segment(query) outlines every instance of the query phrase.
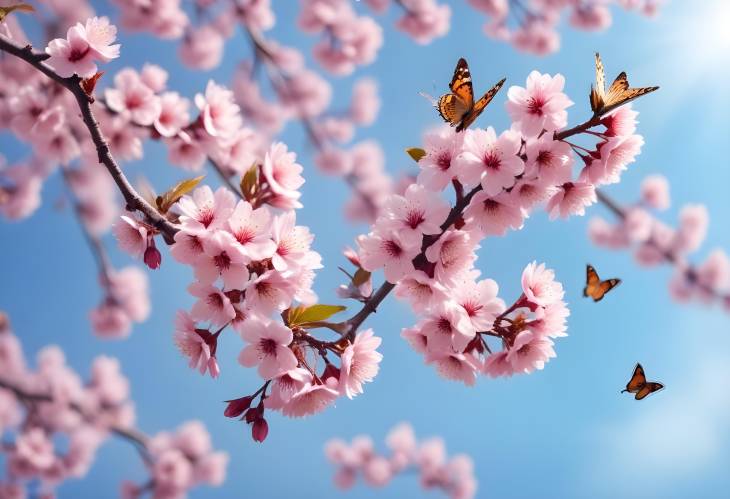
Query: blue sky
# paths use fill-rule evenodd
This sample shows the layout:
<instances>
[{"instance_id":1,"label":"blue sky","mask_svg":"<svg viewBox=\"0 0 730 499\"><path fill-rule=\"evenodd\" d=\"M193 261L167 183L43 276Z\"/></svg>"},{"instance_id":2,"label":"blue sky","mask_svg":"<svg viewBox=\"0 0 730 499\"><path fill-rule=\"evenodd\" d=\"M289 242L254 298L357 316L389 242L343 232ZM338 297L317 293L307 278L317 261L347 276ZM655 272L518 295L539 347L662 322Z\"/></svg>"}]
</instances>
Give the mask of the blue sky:
<instances>
[{"instance_id":1,"label":"blue sky","mask_svg":"<svg viewBox=\"0 0 730 499\"><path fill-rule=\"evenodd\" d=\"M667 290L670 268L640 270L629 255L594 248L585 236L588 217L550 223L544 214L534 213L521 232L483 242L478 268L499 283L506 301L517 296L521 269L533 259L547 262L565 285L571 312L568 337L556 343L557 358L536 374L503 380L482 379L473 389L440 379L399 337L400 329L416 322L406 306L389 299L366 324L384 338L382 372L364 395L305 421L272 416L270 436L263 446L252 443L248 426L222 418L222 400L255 390L258 375L235 364L241 340L229 335L219 349L224 374L215 382L188 369L171 342L174 310L189 307L190 272L166 257L162 268L150 274L153 313L125 342L102 341L92 336L86 314L100 299L94 268L74 218L53 208L63 190L57 177L44 186L44 205L29 221L0 225L0 307L8 312L29 355L50 342L62 345L72 366L85 374L94 355L118 356L131 383L140 427L150 434L197 417L206 423L216 445L232 455L225 487L195 489L191 497L338 497L321 445L332 436L349 438L365 431L381 442L389 428L404 420L411 421L419 436L442 435L450 452L466 452L475 459L480 497L510 498L651 497L726 497L730 479L730 316L719 310L673 304ZM720 15L712 9L723 3L673 1L653 20L617 12L612 29L596 35L564 30L561 53L544 58L526 56L482 36L483 18L458 1L449 36L422 47L392 28L393 11L385 22L385 44L375 63L358 71L354 77L368 75L379 79L383 106L377 124L358 133L358 139L374 138L383 144L390 173L415 168L402 149L419 144L423 130L438 123L439 117L417 92L442 93L458 56L469 60L477 91L506 75L509 84L522 85L531 69L566 75L568 95L577 103L570 111L571 125L588 117L587 93L593 77L592 53L600 51L610 77L625 69L635 85L659 84L662 90L638 101L640 131L647 142L639 159L609 193L620 201L634 201L644 175L661 172L671 180L673 204L665 219L673 223L681 203L704 202L712 215L708 239L698 258L717 246L730 248L728 185L730 180L727 52L714 51L707 27ZM316 173L301 128L293 123L281 136L299 154L307 177L298 220L312 228L325 264L315 283L322 302L335 304L334 289L340 281L341 249L366 228L348 226L333 206L343 206L348 194L340 181ZM172 71L171 85L189 96L203 89L209 77L228 83L239 57L249 57L241 35L228 42L225 62L211 74L192 73L176 62L174 43L155 43L148 36L122 34L122 57L105 70L155 61ZM59 497L115 497L122 478L144 478L144 471L132 447L114 440L105 446L86 480L65 483ZM160 188L185 175L166 164L164 149L150 143L144 160L125 166L131 178L142 172ZM581 298L586 261L594 264L605 277L620 276L625 283L598 305ZM665 382L667 389L640 403L620 392L637 360L643 363L649 377ZM315 40L293 29L297 10L278 2L275 38L308 51ZM406 475L381 492L360 486L346 494L351 498L416 496L421 491L414 477ZM503 92L476 123L503 129L507 124ZM334 81L335 107L347 105L352 77ZM12 161L28 152L2 133L0 149ZM114 248L111 255L117 267L131 262ZM599 205L588 214L610 216ZM112 13L106 3L100 3L99 12Z\"/></svg>"}]
</instances>

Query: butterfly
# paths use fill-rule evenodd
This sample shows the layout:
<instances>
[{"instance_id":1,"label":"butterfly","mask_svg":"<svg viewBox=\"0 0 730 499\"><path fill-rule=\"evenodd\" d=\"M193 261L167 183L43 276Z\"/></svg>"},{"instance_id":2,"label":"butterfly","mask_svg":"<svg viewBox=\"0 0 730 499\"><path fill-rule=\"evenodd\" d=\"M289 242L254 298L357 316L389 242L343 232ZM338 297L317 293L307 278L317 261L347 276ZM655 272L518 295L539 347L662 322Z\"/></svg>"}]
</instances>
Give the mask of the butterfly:
<instances>
[{"instance_id":1,"label":"butterfly","mask_svg":"<svg viewBox=\"0 0 730 499\"><path fill-rule=\"evenodd\" d=\"M663 384L656 382L647 382L643 368L638 362L631 378L625 389L621 393L627 392L635 394L635 400L641 400L651 394L664 388Z\"/></svg>"},{"instance_id":2,"label":"butterfly","mask_svg":"<svg viewBox=\"0 0 730 499\"><path fill-rule=\"evenodd\" d=\"M607 94L605 87L605 76L603 64L598 53L595 54L596 74L596 85L591 87L590 100L591 108L595 116L602 116L630 101L657 90L658 86L638 88L630 88L626 72L621 72L616 78L609 88Z\"/></svg>"},{"instance_id":3,"label":"butterfly","mask_svg":"<svg viewBox=\"0 0 730 499\"><path fill-rule=\"evenodd\" d=\"M502 87L506 79L504 78L496 84L475 103L471 78L467 62L464 58L460 58L456 66L453 77L449 86L452 92L441 96L435 106L442 118L452 126L456 126L457 133L464 130L473 123Z\"/></svg>"},{"instance_id":4,"label":"butterfly","mask_svg":"<svg viewBox=\"0 0 730 499\"><path fill-rule=\"evenodd\" d=\"M615 278L601 281L594 267L588 264L586 270L587 275L586 284L583 295L586 297L591 297L596 302L602 300L607 293L622 282L620 279Z\"/></svg>"}]
</instances>

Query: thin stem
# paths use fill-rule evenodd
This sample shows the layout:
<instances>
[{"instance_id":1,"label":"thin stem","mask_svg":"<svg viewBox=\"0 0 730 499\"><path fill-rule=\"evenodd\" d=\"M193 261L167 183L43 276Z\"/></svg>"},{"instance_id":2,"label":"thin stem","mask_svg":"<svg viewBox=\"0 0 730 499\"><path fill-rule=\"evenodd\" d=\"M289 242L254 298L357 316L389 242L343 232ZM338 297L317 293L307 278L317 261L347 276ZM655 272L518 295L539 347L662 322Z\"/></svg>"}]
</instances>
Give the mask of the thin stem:
<instances>
[{"instance_id":1,"label":"thin stem","mask_svg":"<svg viewBox=\"0 0 730 499\"><path fill-rule=\"evenodd\" d=\"M697 269L693 266L687 266L684 271L685 277L688 281L692 282L705 292L719 300L730 300L730 294L724 294L713 288L697 280ZM618 203L606 194L602 190L596 189L597 199L613 213L619 219L624 220L627 216L626 210ZM680 262L676 255L662 247L659 243L650 237L646 242L659 252L667 263L677 266Z\"/></svg>"},{"instance_id":2,"label":"thin stem","mask_svg":"<svg viewBox=\"0 0 730 499\"><path fill-rule=\"evenodd\" d=\"M112 177L123 196L129 211L139 211L144 215L149 223L160 231L168 243L172 243L178 228L163 216L139 194L135 190L112 155L108 144L103 136L91 107L93 98L86 94L80 85L81 79L77 76L66 78L62 77L52 68L43 61L48 58L47 54L33 52L31 45L22 46L17 44L3 35L0 35L0 50L20 58L65 88L73 94L79 107L83 121L89 132L96 148L99 162L105 166Z\"/></svg>"},{"instance_id":3,"label":"thin stem","mask_svg":"<svg viewBox=\"0 0 730 499\"><path fill-rule=\"evenodd\" d=\"M149 454L147 448L148 436L142 432L133 428L127 428L114 425L109 427L109 431L113 434L133 444L143 456L145 460L149 460ZM17 398L25 403L34 402L51 402L54 400L52 395L44 393L37 393L29 392L8 380L0 378L0 388L11 391ZM88 421L89 419L88 415L84 413L80 406L74 403L69 403L69 407Z\"/></svg>"}]
</instances>

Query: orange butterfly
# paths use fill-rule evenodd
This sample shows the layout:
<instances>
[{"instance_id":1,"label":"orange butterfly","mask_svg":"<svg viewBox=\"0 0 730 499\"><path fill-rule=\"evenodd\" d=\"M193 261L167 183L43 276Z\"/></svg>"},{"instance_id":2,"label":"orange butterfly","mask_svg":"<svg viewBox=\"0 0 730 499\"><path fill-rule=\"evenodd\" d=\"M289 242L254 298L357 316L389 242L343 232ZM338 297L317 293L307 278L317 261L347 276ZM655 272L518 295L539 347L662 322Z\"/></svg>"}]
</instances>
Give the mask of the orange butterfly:
<instances>
[{"instance_id":1,"label":"orange butterfly","mask_svg":"<svg viewBox=\"0 0 730 499\"><path fill-rule=\"evenodd\" d=\"M627 392L635 394L635 400L641 400L651 394L664 388L663 384L656 382L647 382L643 368L638 362L631 379L624 390L621 393Z\"/></svg>"},{"instance_id":2,"label":"orange butterfly","mask_svg":"<svg viewBox=\"0 0 730 499\"><path fill-rule=\"evenodd\" d=\"M467 62L464 58L459 58L450 85L451 93L445 94L441 96L435 106L442 118L452 126L456 126L457 133L464 130L477 118L501 88L506 80L504 78L496 84L475 103L471 78Z\"/></svg>"},{"instance_id":3,"label":"orange butterfly","mask_svg":"<svg viewBox=\"0 0 730 499\"><path fill-rule=\"evenodd\" d=\"M622 282L620 279L615 278L601 281L594 267L589 264L587 266L587 281L584 290L584 297L591 297L596 302L602 300L606 294Z\"/></svg>"},{"instance_id":4,"label":"orange butterfly","mask_svg":"<svg viewBox=\"0 0 730 499\"><path fill-rule=\"evenodd\" d=\"M622 105L637 98L657 90L658 86L638 88L630 88L626 73L621 71L609 88L607 94L605 87L605 76L604 67L599 54L595 53L596 75L596 85L591 87L590 100L592 110L595 116L602 116Z\"/></svg>"}]
</instances>

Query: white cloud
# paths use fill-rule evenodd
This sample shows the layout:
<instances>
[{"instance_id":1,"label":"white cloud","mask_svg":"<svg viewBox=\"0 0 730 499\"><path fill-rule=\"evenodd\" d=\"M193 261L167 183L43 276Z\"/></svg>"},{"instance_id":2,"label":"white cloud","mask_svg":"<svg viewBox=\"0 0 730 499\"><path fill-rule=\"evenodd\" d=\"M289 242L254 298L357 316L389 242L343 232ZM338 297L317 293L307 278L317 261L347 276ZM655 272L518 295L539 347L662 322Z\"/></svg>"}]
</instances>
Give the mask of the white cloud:
<instances>
[{"instance_id":1,"label":"white cloud","mask_svg":"<svg viewBox=\"0 0 730 499\"><path fill-rule=\"evenodd\" d=\"M583 486L593 489L597 483L612 483L609 497L634 497L661 496L662 490L670 490L680 482L704 478L703 471L725 450L730 430L730 358L725 356L710 358L687 356L687 361L699 360L693 365L682 366L688 374L679 386L672 386L637 404L635 415L615 420L596 430L596 458L589 463Z\"/></svg>"}]
</instances>

